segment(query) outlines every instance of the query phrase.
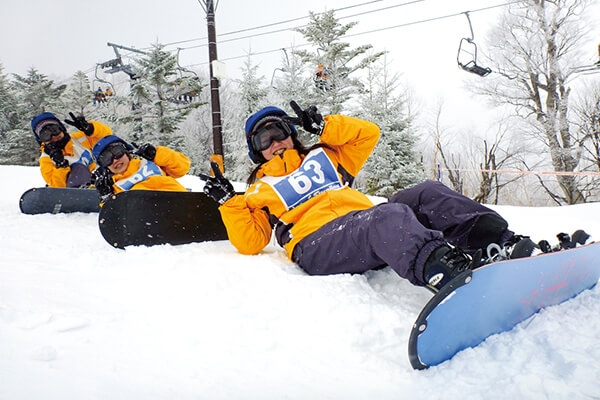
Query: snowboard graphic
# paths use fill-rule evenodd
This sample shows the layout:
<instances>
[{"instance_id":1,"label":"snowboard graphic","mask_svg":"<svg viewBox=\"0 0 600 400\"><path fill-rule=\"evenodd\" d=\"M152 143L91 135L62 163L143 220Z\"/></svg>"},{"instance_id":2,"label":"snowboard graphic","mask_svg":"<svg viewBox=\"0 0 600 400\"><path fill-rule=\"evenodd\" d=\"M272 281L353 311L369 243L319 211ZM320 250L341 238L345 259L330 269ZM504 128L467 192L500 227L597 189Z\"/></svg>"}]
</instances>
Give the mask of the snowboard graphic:
<instances>
[{"instance_id":1,"label":"snowboard graphic","mask_svg":"<svg viewBox=\"0 0 600 400\"><path fill-rule=\"evenodd\" d=\"M465 271L440 290L423 308L412 329L409 341L409 359L414 369L423 369L437 365L451 358L461 350L478 345L491 335L508 331L543 308L561 303L596 285L600 277L600 243L592 243L577 248L525 258L491 263L473 271Z\"/></svg>"},{"instance_id":2,"label":"snowboard graphic","mask_svg":"<svg viewBox=\"0 0 600 400\"><path fill-rule=\"evenodd\" d=\"M217 204L203 193L195 192L179 192L136 190L130 190L110 196L103 205L99 215L99 227L102 235L108 243L117 248L123 248L130 245L184 244L194 242L221 240L226 240L228 236L220 215Z\"/></svg>"},{"instance_id":3,"label":"snowboard graphic","mask_svg":"<svg viewBox=\"0 0 600 400\"><path fill-rule=\"evenodd\" d=\"M98 212L100 209L100 199L95 189L62 188L44 187L28 189L21 197L19 205L22 212L26 214L59 213L63 213L82 212L87 213Z\"/></svg>"}]
</instances>

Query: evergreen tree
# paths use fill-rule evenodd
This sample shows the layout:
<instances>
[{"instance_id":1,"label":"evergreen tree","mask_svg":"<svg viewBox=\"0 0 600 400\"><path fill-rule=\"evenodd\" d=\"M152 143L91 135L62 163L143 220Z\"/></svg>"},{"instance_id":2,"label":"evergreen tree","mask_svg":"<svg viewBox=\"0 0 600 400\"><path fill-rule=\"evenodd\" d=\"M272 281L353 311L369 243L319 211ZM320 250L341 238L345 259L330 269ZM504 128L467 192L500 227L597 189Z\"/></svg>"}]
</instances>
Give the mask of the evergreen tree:
<instances>
[{"instance_id":1,"label":"evergreen tree","mask_svg":"<svg viewBox=\"0 0 600 400\"><path fill-rule=\"evenodd\" d=\"M303 50L295 52L303 61L312 67L316 86L312 89L314 101L325 114L338 114L344 112L347 101L356 93L361 91L363 87L360 79L352 77L353 73L364 69L380 57L384 53L378 52L364 56L372 45L364 45L351 49L349 44L341 40L351 28L355 26L356 22L343 25L334 17L334 10L319 14L310 12L310 21L306 27L297 29L305 39L318 50L314 52Z\"/></svg>"},{"instance_id":2,"label":"evergreen tree","mask_svg":"<svg viewBox=\"0 0 600 400\"><path fill-rule=\"evenodd\" d=\"M36 68L31 68L28 72L27 76L23 77L17 74L13 74L15 79L14 86L17 92L20 105L28 115L23 119L29 120L34 116L45 111L52 112L51 110L58 110L62 108L61 96L66 89L66 85L62 85L56 86L53 81L48 79L45 75L38 72Z\"/></svg>"},{"instance_id":3,"label":"evergreen tree","mask_svg":"<svg viewBox=\"0 0 600 400\"><path fill-rule=\"evenodd\" d=\"M0 64L0 137L4 138L7 132L18 127L19 122L18 111L18 104L15 92L8 77L4 72L4 68L2 64Z\"/></svg>"},{"instance_id":4,"label":"evergreen tree","mask_svg":"<svg viewBox=\"0 0 600 400\"><path fill-rule=\"evenodd\" d=\"M367 193L386 197L391 196L399 190L407 188L425 180L425 174L423 166L415 150L416 138L410 131L411 120L406 114L406 100L404 96L396 94L399 87L399 76L390 72L388 63L386 59L368 67L368 77L366 89L359 99L360 109L357 113L359 117L376 123L381 128L381 136L379 141L364 167L356 186L362 186Z\"/></svg>"},{"instance_id":5,"label":"evergreen tree","mask_svg":"<svg viewBox=\"0 0 600 400\"><path fill-rule=\"evenodd\" d=\"M91 87L89 79L85 73L81 71L77 71L72 78L65 93L65 109L70 112L72 112L76 115L84 115L89 120L96 119L96 115L92 100L94 96L94 93Z\"/></svg>"},{"instance_id":6,"label":"evergreen tree","mask_svg":"<svg viewBox=\"0 0 600 400\"><path fill-rule=\"evenodd\" d=\"M273 98L272 104L282 107L287 107L290 101L294 100L301 105L312 105L314 101L314 97L311 92L313 85L312 79L306 78L306 66L302 61L299 55L292 50L290 58L284 48L284 55L282 59L281 67L274 71L272 80Z\"/></svg>"},{"instance_id":7,"label":"evergreen tree","mask_svg":"<svg viewBox=\"0 0 600 400\"><path fill-rule=\"evenodd\" d=\"M239 89L240 102L243 114L241 118L247 117L266 106L266 100L269 93L269 88L264 84L265 78L264 76L258 76L258 65L253 63L250 55L249 54L241 70L242 78L238 81Z\"/></svg>"},{"instance_id":8,"label":"evergreen tree","mask_svg":"<svg viewBox=\"0 0 600 400\"><path fill-rule=\"evenodd\" d=\"M192 72L184 70L178 66L177 58L168 52L163 50L164 45L156 44L151 52L136 61L134 68L136 75L132 82L128 100L133 112L127 117L122 118L123 122L130 122L133 129L129 136L134 141L147 141L181 150L185 139L178 132L179 125L191 111L204 104L197 100L198 95L206 85Z\"/></svg>"},{"instance_id":9,"label":"evergreen tree","mask_svg":"<svg viewBox=\"0 0 600 400\"><path fill-rule=\"evenodd\" d=\"M230 98L228 110L223 127L226 174L229 178L238 181L245 181L254 166L248 156L248 150L244 128L246 119L255 112L266 106L270 88L265 83L265 76L258 76L258 65L254 64L249 54L241 70L242 78L237 82L237 91L234 96Z\"/></svg>"},{"instance_id":10,"label":"evergreen tree","mask_svg":"<svg viewBox=\"0 0 600 400\"><path fill-rule=\"evenodd\" d=\"M66 90L66 85L56 85L44 75L38 72L35 68L31 68L25 77L13 73L15 80L12 85L16 98L16 118L14 128L8 132L0 143L0 159L2 163L17 165L35 165L39 155L39 145L36 141L31 130L30 123L32 118L42 112L55 112L62 109L60 96ZM57 114L60 119L65 115Z\"/></svg>"}]
</instances>

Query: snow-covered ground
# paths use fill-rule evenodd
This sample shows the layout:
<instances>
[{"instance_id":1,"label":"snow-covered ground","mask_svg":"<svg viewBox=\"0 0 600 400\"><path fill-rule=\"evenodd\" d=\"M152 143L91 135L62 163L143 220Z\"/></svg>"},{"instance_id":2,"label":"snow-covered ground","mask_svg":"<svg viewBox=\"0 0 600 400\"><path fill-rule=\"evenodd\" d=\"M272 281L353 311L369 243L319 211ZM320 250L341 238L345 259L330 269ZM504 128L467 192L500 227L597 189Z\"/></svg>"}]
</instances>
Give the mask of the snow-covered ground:
<instances>
[{"instance_id":1,"label":"snow-covered ground","mask_svg":"<svg viewBox=\"0 0 600 400\"><path fill-rule=\"evenodd\" d=\"M44 186L37 167L1 166L0 179L0 399L114 399L466 399L600 399L600 288L596 287L567 302L545 310L508 333L492 336L477 348L465 350L447 362L425 371L413 371L407 357L407 343L411 326L431 294L425 289L412 286L387 269L362 275L310 277L289 261L281 250L272 244L259 256L242 256L227 241L176 246L130 247L124 251L109 247L98 231L96 214L42 215L21 215L18 205L19 196L30 187ZM556 208L497 207L515 231L556 242L555 233L584 228L596 239L600 237L600 203ZM200 191L201 182L195 177L183 177L184 185Z\"/></svg>"}]
</instances>

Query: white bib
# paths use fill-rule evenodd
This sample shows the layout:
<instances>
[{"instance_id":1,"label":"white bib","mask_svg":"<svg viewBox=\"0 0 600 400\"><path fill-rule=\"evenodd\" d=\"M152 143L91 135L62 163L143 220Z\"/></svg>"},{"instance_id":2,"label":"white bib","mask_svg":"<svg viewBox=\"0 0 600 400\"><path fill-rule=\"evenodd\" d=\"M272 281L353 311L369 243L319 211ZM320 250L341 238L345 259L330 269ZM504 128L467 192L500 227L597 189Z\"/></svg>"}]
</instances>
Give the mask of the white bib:
<instances>
[{"instance_id":1,"label":"white bib","mask_svg":"<svg viewBox=\"0 0 600 400\"><path fill-rule=\"evenodd\" d=\"M289 175L279 177L267 176L259 180L271 186L283 203L288 211L296 207L311 198L328 190L336 190L344 187L333 163L322 148L318 148L309 152L298 169Z\"/></svg>"}]
</instances>

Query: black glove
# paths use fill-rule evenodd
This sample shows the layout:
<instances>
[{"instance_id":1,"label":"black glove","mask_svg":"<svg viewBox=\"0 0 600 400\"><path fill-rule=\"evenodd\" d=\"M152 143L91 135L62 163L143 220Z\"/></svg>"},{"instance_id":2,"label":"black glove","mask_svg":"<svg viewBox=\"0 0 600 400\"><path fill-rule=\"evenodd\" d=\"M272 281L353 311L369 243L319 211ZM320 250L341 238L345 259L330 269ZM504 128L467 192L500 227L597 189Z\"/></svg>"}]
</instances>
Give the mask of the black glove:
<instances>
[{"instance_id":1,"label":"black glove","mask_svg":"<svg viewBox=\"0 0 600 400\"><path fill-rule=\"evenodd\" d=\"M79 130L84 132L88 136L92 135L94 131L94 127L93 124L87 122L83 115L76 117L72 112L68 112L72 120L65 119L65 123L73 126Z\"/></svg>"},{"instance_id":2,"label":"black glove","mask_svg":"<svg viewBox=\"0 0 600 400\"><path fill-rule=\"evenodd\" d=\"M64 168L69 167L69 162L65 159L61 149L52 145L52 143L47 143L49 144L44 145L44 151L51 159L57 168Z\"/></svg>"},{"instance_id":3,"label":"black glove","mask_svg":"<svg viewBox=\"0 0 600 400\"><path fill-rule=\"evenodd\" d=\"M297 118L286 116L284 118L286 121L296 125L302 126L303 129L311 134L320 135L322 132L325 122L322 115L318 111L316 106L311 106L303 110L293 99L290 103L290 105L294 111L298 116Z\"/></svg>"},{"instance_id":4,"label":"black glove","mask_svg":"<svg viewBox=\"0 0 600 400\"><path fill-rule=\"evenodd\" d=\"M211 167L215 177L209 177L202 174L199 176L206 181L204 188L204 193L216 202L222 204L233 197L235 195L235 191L230 181L223 177L217 162L211 162Z\"/></svg>"},{"instance_id":5,"label":"black glove","mask_svg":"<svg viewBox=\"0 0 600 400\"><path fill-rule=\"evenodd\" d=\"M108 169L102 168L97 168L92 174L92 181L98 193L103 200L108 196L114 193L113 186L113 182L112 173Z\"/></svg>"},{"instance_id":6,"label":"black glove","mask_svg":"<svg viewBox=\"0 0 600 400\"><path fill-rule=\"evenodd\" d=\"M153 161L156 155L156 148L152 145L149 143L142 144L142 145L138 147L134 142L133 145L138 148L134 151L134 154L138 155L150 161Z\"/></svg>"}]
</instances>

